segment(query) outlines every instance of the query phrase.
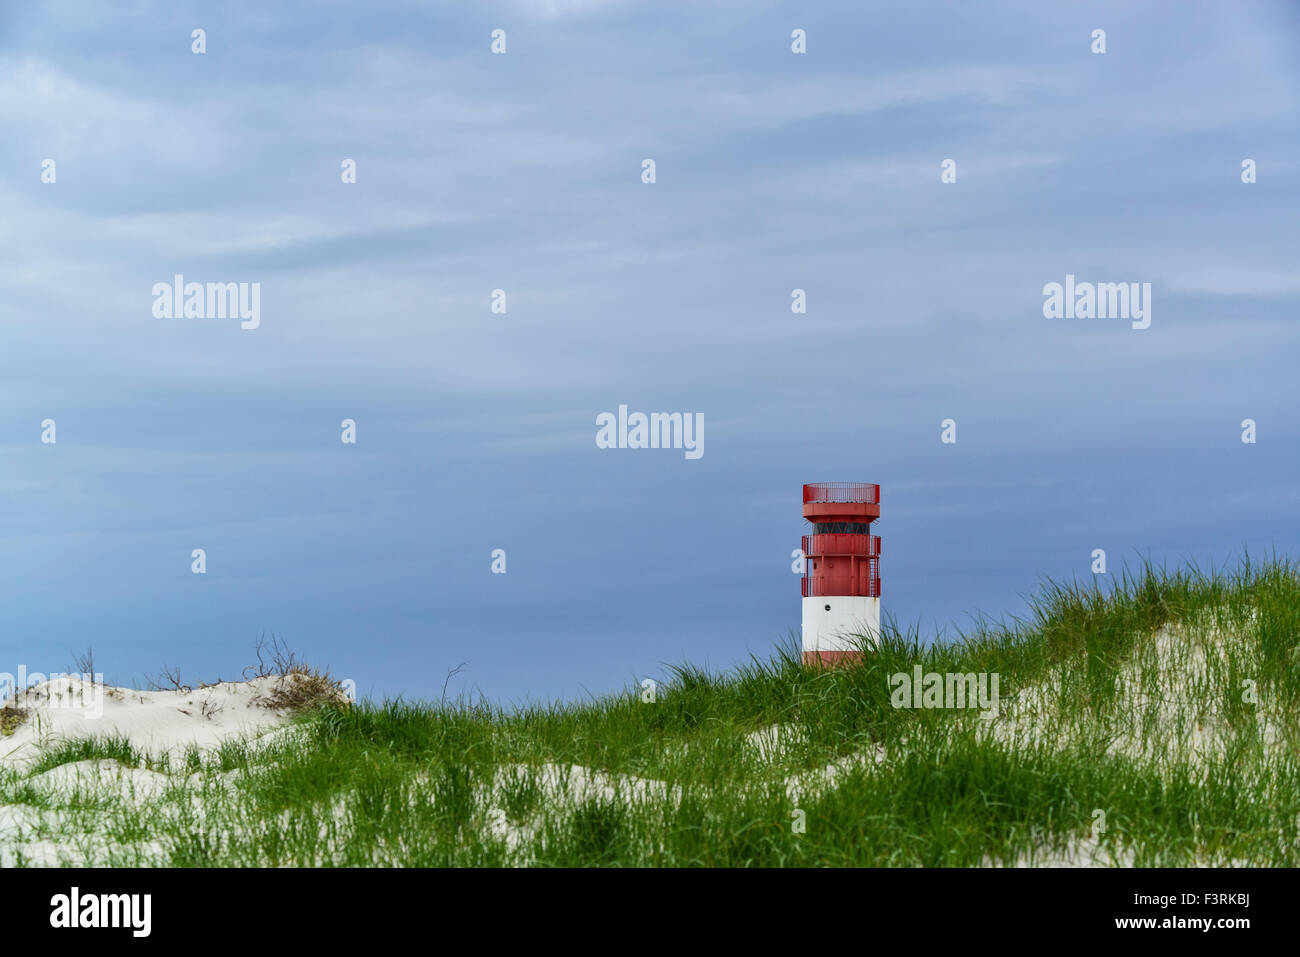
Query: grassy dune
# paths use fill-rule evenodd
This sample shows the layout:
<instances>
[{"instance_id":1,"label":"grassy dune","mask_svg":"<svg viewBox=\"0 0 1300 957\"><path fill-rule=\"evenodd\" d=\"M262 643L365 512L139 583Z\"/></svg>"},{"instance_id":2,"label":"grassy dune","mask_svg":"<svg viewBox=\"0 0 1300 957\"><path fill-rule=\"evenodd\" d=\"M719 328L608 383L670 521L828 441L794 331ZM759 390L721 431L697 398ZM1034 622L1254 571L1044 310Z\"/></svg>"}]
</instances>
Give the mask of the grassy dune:
<instances>
[{"instance_id":1,"label":"grassy dune","mask_svg":"<svg viewBox=\"0 0 1300 957\"><path fill-rule=\"evenodd\" d=\"M316 709L270 743L243 742L160 762L120 740L64 743L31 768L0 774L0 854L6 862L192 865L888 866L1300 864L1300 569L1286 558L1221 571L1143 569L1082 584L1045 584L1025 620L979 623L957 642L923 648L917 633L888 628L880 647L861 666L821 671L802 668L795 648L722 675L679 666L647 702L640 687L587 704L541 706L514 713L473 701L434 705L388 702ZM895 708L891 675L913 673L918 663L925 673L998 675L1000 699L996 716L973 708Z\"/></svg>"}]
</instances>

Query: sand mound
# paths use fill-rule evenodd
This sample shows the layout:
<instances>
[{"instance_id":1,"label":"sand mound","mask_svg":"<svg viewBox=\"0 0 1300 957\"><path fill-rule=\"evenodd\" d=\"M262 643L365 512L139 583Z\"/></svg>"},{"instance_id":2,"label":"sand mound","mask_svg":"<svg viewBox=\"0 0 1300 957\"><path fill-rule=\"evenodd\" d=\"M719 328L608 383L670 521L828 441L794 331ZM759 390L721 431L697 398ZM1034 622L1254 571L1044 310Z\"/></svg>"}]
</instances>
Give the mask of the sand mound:
<instances>
[{"instance_id":1,"label":"sand mound","mask_svg":"<svg viewBox=\"0 0 1300 957\"><path fill-rule=\"evenodd\" d=\"M253 740L287 723L288 714L267 707L285 679L274 675L245 682L225 682L189 691L139 691L97 684L74 676L65 676L21 690L4 704L14 713L21 713L21 722L0 740L0 767L23 771L38 761L43 750L77 738L121 738L149 759L180 758L191 748L212 749L232 740Z\"/></svg>"}]
</instances>

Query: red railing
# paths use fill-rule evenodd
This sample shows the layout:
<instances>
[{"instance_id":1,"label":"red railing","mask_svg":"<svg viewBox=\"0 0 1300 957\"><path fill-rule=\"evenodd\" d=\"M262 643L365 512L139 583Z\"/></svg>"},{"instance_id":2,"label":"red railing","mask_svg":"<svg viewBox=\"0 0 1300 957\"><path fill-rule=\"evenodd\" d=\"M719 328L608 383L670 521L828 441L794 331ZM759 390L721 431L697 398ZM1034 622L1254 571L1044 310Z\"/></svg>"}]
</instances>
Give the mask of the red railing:
<instances>
[{"instance_id":1,"label":"red railing","mask_svg":"<svg viewBox=\"0 0 1300 957\"><path fill-rule=\"evenodd\" d=\"M803 503L854 503L879 504L879 485L860 483L814 483L803 485Z\"/></svg>"},{"instance_id":2,"label":"red railing","mask_svg":"<svg viewBox=\"0 0 1300 957\"><path fill-rule=\"evenodd\" d=\"M803 597L818 597L827 595L822 578L803 577L801 581L801 591ZM881 580L879 576L867 578L865 597L881 597Z\"/></svg>"},{"instance_id":3,"label":"red railing","mask_svg":"<svg viewBox=\"0 0 1300 957\"><path fill-rule=\"evenodd\" d=\"M826 556L849 555L872 557L880 557L881 537L872 535L845 533L828 533L802 536L802 550L806 556Z\"/></svg>"}]
</instances>

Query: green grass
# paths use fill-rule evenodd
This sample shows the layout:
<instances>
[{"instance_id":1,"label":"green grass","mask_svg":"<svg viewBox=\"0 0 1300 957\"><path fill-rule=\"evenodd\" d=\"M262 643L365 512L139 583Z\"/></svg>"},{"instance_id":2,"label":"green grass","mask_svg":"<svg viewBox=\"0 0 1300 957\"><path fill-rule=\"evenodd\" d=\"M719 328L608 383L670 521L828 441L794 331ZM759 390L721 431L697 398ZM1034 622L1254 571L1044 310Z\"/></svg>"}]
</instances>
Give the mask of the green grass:
<instances>
[{"instance_id":1,"label":"green grass","mask_svg":"<svg viewBox=\"0 0 1300 957\"><path fill-rule=\"evenodd\" d=\"M8 851L10 862L23 863L36 836L64 840L68 863L196 865L613 866L965 866L1070 859L1098 848L1112 860L1139 865L1300 865L1300 568L1278 556L1224 570L1142 568L1081 583L1043 583L1023 620L978 622L957 640L924 647L917 631L887 626L880 647L858 667L806 670L792 645L723 675L684 665L672 669L648 703L638 687L588 703L535 706L514 713L483 703L424 705L395 701L318 709L299 720L300 734L260 748L237 744L160 763L121 741L71 742L49 751L30 772L0 774L0 803L25 806L35 824ZM75 801L40 789L38 775L61 764L94 758L168 773L176 782L159 801L144 806L81 794ZM975 710L894 708L888 677L919 665L925 672L998 674L1002 708L992 720ZM779 724L782 748L765 754L749 736ZM817 783L832 763L840 769L833 783ZM584 769L605 776L584 791Z\"/></svg>"}]
</instances>

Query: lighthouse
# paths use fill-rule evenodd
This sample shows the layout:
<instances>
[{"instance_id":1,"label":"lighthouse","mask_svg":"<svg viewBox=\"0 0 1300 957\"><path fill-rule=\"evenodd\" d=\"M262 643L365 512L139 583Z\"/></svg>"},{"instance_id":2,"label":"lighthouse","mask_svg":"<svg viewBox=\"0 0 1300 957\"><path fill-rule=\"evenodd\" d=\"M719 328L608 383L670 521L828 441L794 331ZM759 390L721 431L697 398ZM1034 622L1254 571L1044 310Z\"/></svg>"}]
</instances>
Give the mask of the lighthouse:
<instances>
[{"instance_id":1,"label":"lighthouse","mask_svg":"<svg viewBox=\"0 0 1300 957\"><path fill-rule=\"evenodd\" d=\"M871 523L880 518L879 485L860 483L816 483L803 485L803 518L812 525L811 533L801 538L805 562L802 583L802 647L804 665L836 665L860 659L864 635L870 647L879 641L881 585L879 571L880 537L870 534Z\"/></svg>"}]
</instances>

